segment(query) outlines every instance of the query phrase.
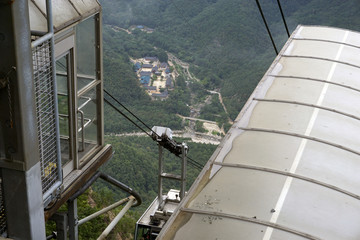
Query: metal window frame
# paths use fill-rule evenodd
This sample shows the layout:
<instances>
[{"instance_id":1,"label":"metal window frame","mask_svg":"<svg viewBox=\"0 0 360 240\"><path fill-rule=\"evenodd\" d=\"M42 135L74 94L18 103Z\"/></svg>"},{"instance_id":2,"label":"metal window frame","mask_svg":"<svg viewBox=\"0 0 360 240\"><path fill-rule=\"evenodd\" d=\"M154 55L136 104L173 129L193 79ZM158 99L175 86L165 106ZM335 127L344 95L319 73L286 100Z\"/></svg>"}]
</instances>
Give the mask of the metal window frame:
<instances>
[{"instance_id":1,"label":"metal window frame","mask_svg":"<svg viewBox=\"0 0 360 240\"><path fill-rule=\"evenodd\" d=\"M77 169L77 157L76 153L77 146L76 142L77 134L74 130L76 124L75 103L76 100L73 92L75 79L75 52L74 48L75 44L75 38L73 32L64 37L60 41L56 41L55 48L55 64L56 66L56 61L65 56L68 55L67 64L68 69L66 75L71 77L70 82L68 78L67 81L68 95L57 91L56 95L68 96L68 109L70 115L66 116L69 120L69 131L70 147L69 152L71 160L62 166L63 179L73 171ZM59 114L62 118L65 115ZM59 74L55 72L56 75Z\"/></svg>"},{"instance_id":2,"label":"metal window frame","mask_svg":"<svg viewBox=\"0 0 360 240\"><path fill-rule=\"evenodd\" d=\"M81 23L91 18L95 19L94 20L95 34L95 56L96 60L95 65L96 69L95 76L94 80L87 85L77 91L76 98L80 98L85 94L92 90L95 90L96 96L96 107L97 129L97 144L78 160L78 169L84 167L87 163L101 148L101 146L104 146L104 130L103 123L104 125L103 94L103 62L102 55L103 57L102 46L102 14L101 10L89 16L81 21ZM75 43L75 49L74 51L76 56L76 49L77 47ZM76 73L76 77L79 75ZM76 32L75 35L76 38Z\"/></svg>"}]
</instances>

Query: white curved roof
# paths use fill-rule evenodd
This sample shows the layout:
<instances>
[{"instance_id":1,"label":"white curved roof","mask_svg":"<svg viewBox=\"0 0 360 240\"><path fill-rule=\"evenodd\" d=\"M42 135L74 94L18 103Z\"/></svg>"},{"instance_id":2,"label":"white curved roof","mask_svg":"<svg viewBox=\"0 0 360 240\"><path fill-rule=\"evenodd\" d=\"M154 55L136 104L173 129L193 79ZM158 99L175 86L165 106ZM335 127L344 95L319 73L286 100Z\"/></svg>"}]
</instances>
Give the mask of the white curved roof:
<instances>
[{"instance_id":1,"label":"white curved roof","mask_svg":"<svg viewBox=\"0 0 360 240\"><path fill-rule=\"evenodd\" d=\"M55 32L60 30L72 24L77 21L84 19L90 16L99 11L100 11L101 7L98 1L96 0L52 0L53 22ZM30 26L32 31L40 31L45 32L47 31L46 10L46 0L28 0L30 20Z\"/></svg>"},{"instance_id":2,"label":"white curved roof","mask_svg":"<svg viewBox=\"0 0 360 240\"><path fill-rule=\"evenodd\" d=\"M351 240L360 240L360 52L360 33L334 28L315 26L299 26L292 35L257 87L239 115L236 121L203 170L186 197L160 234L159 239L268 239L298 240L302 239Z\"/></svg>"}]
</instances>

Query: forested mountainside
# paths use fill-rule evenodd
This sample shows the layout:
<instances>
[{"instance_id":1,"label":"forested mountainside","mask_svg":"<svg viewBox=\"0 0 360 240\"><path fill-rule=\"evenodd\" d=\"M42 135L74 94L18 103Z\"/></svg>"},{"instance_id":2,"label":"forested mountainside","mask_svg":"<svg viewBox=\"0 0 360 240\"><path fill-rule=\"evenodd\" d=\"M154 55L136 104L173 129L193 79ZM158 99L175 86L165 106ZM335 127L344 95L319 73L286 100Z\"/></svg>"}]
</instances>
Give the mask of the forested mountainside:
<instances>
[{"instance_id":1,"label":"forested mountainside","mask_svg":"<svg viewBox=\"0 0 360 240\"><path fill-rule=\"evenodd\" d=\"M143 136L130 136L125 137L113 136L106 136L105 142L112 144L114 152L114 157L99 170L102 171L127 185L140 194L143 204L135 208L131 208L106 239L134 239L135 224L138 219L156 197L158 184L157 176L158 172L158 147L150 138ZM90 189L78 199L78 210L79 220L128 196L127 194L99 179L94 183ZM84 224L79 226L79 239L84 240L97 239L105 228L121 209L121 207L119 207L107 214L104 214ZM190 139L177 139L179 142L184 141L188 142L189 150L189 156L200 164L204 166L217 146L208 144L198 144L187 141ZM180 174L181 165L181 160L167 151L164 151L164 169L167 173ZM199 173L201 171L189 163L187 166L187 188L189 188ZM171 188L180 188L180 182L164 179L164 194ZM47 227L47 235L50 235L52 231L56 231L54 222L49 221Z\"/></svg>"},{"instance_id":2,"label":"forested mountainside","mask_svg":"<svg viewBox=\"0 0 360 240\"><path fill-rule=\"evenodd\" d=\"M127 61L127 57L155 54L160 55L163 50L171 52L184 61L190 63L190 70L199 79L204 89L221 89L222 96L231 118L234 119L275 56L271 43L254 0L139 0L135 1L123 0L102 0L104 24L128 29L132 26L142 25L154 29L152 33L137 31L133 34L128 34L124 31L116 33L105 27L104 33L110 35L103 38L106 51L120 50L124 55L120 61ZM311 25L324 25L333 26L355 30L360 30L359 2L355 0L344 1L340 0L329 1L325 0L289 0L280 1L291 33L298 24ZM287 39L286 33L277 4L277 0L261 0L260 2L279 51ZM105 64L112 60L106 56ZM113 78L109 77L105 81L113 81ZM112 37L122 40L117 42ZM121 85L127 89L126 83ZM185 112L186 108L178 110ZM129 91L135 91L135 87ZM167 107L158 106L163 109ZM185 105L189 103L185 101Z\"/></svg>"},{"instance_id":3,"label":"forested mountainside","mask_svg":"<svg viewBox=\"0 0 360 240\"><path fill-rule=\"evenodd\" d=\"M155 125L170 127L174 130L183 128L184 124L177 114L189 116L194 105L203 104L199 114L200 118L216 121L227 129L230 125L228 118L235 119L241 108L275 57L275 54L254 0L100 0L103 7L104 74L105 88L151 127ZM148 137L127 137L107 136L106 141L114 146L115 156L101 169L138 191L144 199L143 206L130 211L108 239L131 239L137 219L156 195L157 153L157 145ZM360 5L358 0L281 0L281 4L291 33L298 24L310 25L328 25L360 31ZM167 52L171 53L181 60L188 63L190 71L196 79L189 79L177 65L180 74L177 79L175 88L166 101L154 100L141 88L130 60L147 56L156 56L162 61L167 61L168 57ZM93 188L94 192L88 192L79 202L79 214L89 213L124 196L110 187L104 187L104 183L97 183ZM260 0L260 2L279 51L287 39L286 32L275 0ZM105 132L110 133L140 131L117 113L105 104ZM95 239L104 228L104 222L108 222L110 217L106 215L101 222L97 219L80 227L80 239ZM190 143L189 156L204 165L217 146L211 145ZM168 164L165 168L173 171L179 171L178 161L167 154ZM211 95L208 90L220 91L228 113L225 112L217 95ZM189 185L200 171L189 166ZM95 207L89 208L83 202L95 200ZM142 31L138 25L150 28L150 32ZM209 96L213 97L207 102Z\"/></svg>"}]
</instances>

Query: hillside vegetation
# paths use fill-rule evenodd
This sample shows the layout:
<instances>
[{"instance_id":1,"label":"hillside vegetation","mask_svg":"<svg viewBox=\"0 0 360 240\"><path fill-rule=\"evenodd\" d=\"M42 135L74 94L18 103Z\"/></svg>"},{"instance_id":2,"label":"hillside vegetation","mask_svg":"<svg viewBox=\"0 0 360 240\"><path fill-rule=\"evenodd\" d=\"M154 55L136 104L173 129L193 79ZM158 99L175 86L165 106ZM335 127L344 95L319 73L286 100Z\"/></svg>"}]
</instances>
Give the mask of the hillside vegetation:
<instances>
[{"instance_id":1,"label":"hillside vegetation","mask_svg":"<svg viewBox=\"0 0 360 240\"><path fill-rule=\"evenodd\" d=\"M105 24L114 25L125 28L135 25L142 25L156 29L150 34L138 31L133 35L122 32L115 34L106 28L104 32L122 39L115 45L105 37L104 46L109 50L122 48L126 63L126 56L148 55L155 52L153 47L157 47L157 51L165 50L175 54L182 60L190 63L190 69L201 81L203 87L207 89L220 88L226 105L232 119L236 117L244 103L274 58L275 54L258 10L255 1L243 0L145 0L130 1L126 0L107 0L101 2L103 6ZM359 14L360 6L356 0L345 1L341 0L328 1L324 0L289 0L281 1L283 10L291 33L298 24L311 25L325 25L360 30L360 18ZM262 0L260 2L279 50L280 50L287 38L276 0ZM113 81L113 78L106 78L107 81Z\"/></svg>"},{"instance_id":2,"label":"hillside vegetation","mask_svg":"<svg viewBox=\"0 0 360 240\"><path fill-rule=\"evenodd\" d=\"M218 122L229 127L228 117L234 120L255 87L275 57L275 54L254 0L100 0L103 7L104 72L105 88L151 127L155 125L169 127L173 129L182 129L184 124L176 114L190 116L190 106L204 101L209 94L207 90L220 91L229 114L225 113L218 98L214 97L201 109L199 117ZM138 137L117 137L112 135L106 138L106 142L112 144L116 155L101 169L138 191L144 199L143 205L137 209L132 210L130 215L120 225L116 231L120 232L123 239L131 238L136 220L154 198L157 190L157 145L150 138ZM360 5L357 0L281 0L281 4L291 33L298 24L311 25L325 25L360 30ZM166 52L170 52L180 59L190 64L190 70L199 81L189 81L183 74L177 79L175 89L166 101L152 100L140 86L129 58L152 56L167 60ZM279 51L288 38L275 0L261 0L260 2ZM138 132L139 130L107 105L105 105L105 133ZM94 198L97 204L95 208L125 196L100 181L94 187ZM202 164L206 163L217 146L191 143L189 156ZM165 168L175 172L179 171L179 160L167 153L165 157L168 161ZM154 29L153 33L146 33L136 28L129 33L125 31L138 24ZM188 188L199 172L189 164ZM114 26L124 29L115 31ZM166 188L171 187L170 183L166 183ZM117 234L113 234L111 238L115 239ZM201 130L201 123L196 127Z\"/></svg>"}]
</instances>

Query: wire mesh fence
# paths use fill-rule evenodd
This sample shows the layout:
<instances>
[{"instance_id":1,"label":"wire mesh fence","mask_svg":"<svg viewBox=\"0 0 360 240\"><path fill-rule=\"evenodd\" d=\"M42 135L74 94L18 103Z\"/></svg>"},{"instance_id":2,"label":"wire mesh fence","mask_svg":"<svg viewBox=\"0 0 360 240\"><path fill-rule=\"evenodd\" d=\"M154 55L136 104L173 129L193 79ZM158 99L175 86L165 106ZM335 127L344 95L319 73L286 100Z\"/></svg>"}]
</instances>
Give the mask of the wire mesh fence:
<instances>
[{"instance_id":1,"label":"wire mesh fence","mask_svg":"<svg viewBox=\"0 0 360 240\"><path fill-rule=\"evenodd\" d=\"M55 88L54 84L56 84L53 78L53 72L54 70L51 63L51 40L47 40L33 49L33 57L34 77L36 104L36 109L38 129L40 160L42 185L43 194L50 190L55 183L60 180L58 168L58 154L57 141L56 110L55 106L56 102L55 93Z\"/></svg>"}]
</instances>

